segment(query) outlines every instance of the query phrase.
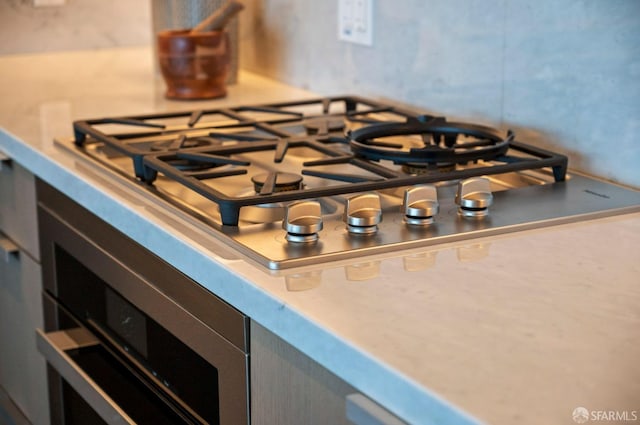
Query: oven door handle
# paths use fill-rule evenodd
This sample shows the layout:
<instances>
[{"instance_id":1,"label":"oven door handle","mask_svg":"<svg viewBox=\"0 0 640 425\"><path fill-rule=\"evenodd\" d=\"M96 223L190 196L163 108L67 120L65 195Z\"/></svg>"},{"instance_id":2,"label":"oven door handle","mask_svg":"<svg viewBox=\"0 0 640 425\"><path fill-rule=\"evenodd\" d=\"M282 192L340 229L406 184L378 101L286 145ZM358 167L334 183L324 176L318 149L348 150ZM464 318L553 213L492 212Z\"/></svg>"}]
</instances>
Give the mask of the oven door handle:
<instances>
[{"instance_id":1,"label":"oven door handle","mask_svg":"<svg viewBox=\"0 0 640 425\"><path fill-rule=\"evenodd\" d=\"M47 361L96 412L104 420L110 424L136 424L133 420L64 352L67 350L80 348L100 344L99 340L83 327L46 333L36 328L38 349L43 355Z\"/></svg>"}]
</instances>

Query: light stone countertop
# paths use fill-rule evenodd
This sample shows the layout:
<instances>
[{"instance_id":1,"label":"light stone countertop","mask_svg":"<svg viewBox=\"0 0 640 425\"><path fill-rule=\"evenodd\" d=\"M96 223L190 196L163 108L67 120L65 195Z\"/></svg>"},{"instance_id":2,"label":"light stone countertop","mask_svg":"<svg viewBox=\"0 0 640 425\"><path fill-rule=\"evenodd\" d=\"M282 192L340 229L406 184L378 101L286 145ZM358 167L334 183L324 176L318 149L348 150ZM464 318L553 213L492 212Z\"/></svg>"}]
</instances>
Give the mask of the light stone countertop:
<instances>
[{"instance_id":1,"label":"light stone countertop","mask_svg":"<svg viewBox=\"0 0 640 425\"><path fill-rule=\"evenodd\" d=\"M408 422L419 424L463 423L477 421L502 424L574 423L571 414L578 405L591 410L640 412L640 213L589 221L410 251L273 273L248 261L178 216L163 215L115 183L106 182L52 145L53 137L71 137L73 119L179 110L315 97L312 93L244 72L226 99L206 102L179 102L164 100L162 82L154 73L149 48L127 48L96 51L0 57L0 150L251 317Z\"/></svg>"}]
</instances>

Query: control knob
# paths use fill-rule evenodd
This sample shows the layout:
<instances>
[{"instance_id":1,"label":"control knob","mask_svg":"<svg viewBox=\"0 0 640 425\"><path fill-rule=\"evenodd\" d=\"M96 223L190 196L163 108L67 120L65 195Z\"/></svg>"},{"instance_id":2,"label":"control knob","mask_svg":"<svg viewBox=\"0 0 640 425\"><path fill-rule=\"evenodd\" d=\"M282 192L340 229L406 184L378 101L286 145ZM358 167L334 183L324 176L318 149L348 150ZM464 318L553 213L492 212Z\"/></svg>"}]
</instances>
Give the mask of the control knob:
<instances>
[{"instance_id":1,"label":"control knob","mask_svg":"<svg viewBox=\"0 0 640 425\"><path fill-rule=\"evenodd\" d=\"M321 214L321 207L318 201L303 201L289 204L285 211L282 227L287 233L285 238L288 242L301 243L309 243L317 241L319 237L318 233L323 227L323 222Z\"/></svg>"},{"instance_id":2,"label":"control knob","mask_svg":"<svg viewBox=\"0 0 640 425\"><path fill-rule=\"evenodd\" d=\"M403 210L405 215L404 222L410 225L417 226L425 226L434 222L434 216L439 212L439 203L437 197L437 191L434 185L420 185L404 190Z\"/></svg>"},{"instance_id":3,"label":"control knob","mask_svg":"<svg viewBox=\"0 0 640 425\"><path fill-rule=\"evenodd\" d=\"M488 215L488 207L492 205L493 201L493 196L491 191L489 179L484 177L477 177L464 180L459 182L456 197L456 203L458 206L458 212L461 216L471 218L478 218Z\"/></svg>"},{"instance_id":4,"label":"control knob","mask_svg":"<svg viewBox=\"0 0 640 425\"><path fill-rule=\"evenodd\" d=\"M361 194L353 197L347 200L343 217L343 221L347 224L347 229L349 233L356 234L362 234L366 235L376 233L378 228L377 226L382 220L382 213L380 199L379 195L375 194Z\"/></svg>"}]
</instances>

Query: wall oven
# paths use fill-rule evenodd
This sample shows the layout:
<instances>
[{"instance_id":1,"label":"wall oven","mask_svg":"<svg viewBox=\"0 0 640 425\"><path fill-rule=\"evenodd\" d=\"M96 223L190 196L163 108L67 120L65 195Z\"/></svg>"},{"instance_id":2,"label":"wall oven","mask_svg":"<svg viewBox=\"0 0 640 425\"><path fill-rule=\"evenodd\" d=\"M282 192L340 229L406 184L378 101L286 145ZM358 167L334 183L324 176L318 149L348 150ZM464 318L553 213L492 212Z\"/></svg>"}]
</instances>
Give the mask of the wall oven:
<instances>
[{"instance_id":1,"label":"wall oven","mask_svg":"<svg viewBox=\"0 0 640 425\"><path fill-rule=\"evenodd\" d=\"M249 393L248 318L53 188L39 180L37 187L44 290L45 330L37 330L38 347L47 360L52 424L128 423L153 424L175 423L198 424L249 424Z\"/></svg>"}]
</instances>

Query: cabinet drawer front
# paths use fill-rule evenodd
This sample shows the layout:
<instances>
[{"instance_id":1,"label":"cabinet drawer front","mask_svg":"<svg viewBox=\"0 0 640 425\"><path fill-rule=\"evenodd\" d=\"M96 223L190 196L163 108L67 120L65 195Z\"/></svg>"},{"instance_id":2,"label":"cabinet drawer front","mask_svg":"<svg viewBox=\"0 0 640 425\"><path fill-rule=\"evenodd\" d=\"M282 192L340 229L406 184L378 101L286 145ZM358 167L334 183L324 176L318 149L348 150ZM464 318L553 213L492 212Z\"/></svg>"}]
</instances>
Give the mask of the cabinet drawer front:
<instances>
[{"instance_id":1,"label":"cabinet drawer front","mask_svg":"<svg viewBox=\"0 0 640 425\"><path fill-rule=\"evenodd\" d=\"M0 345L1 349L0 360L0 384L30 422L35 425L49 424L49 417L45 362L36 349L35 329L43 326L41 290L41 268L33 259L22 251L10 252L0 257ZM0 242L9 240L0 233Z\"/></svg>"},{"instance_id":2,"label":"cabinet drawer front","mask_svg":"<svg viewBox=\"0 0 640 425\"><path fill-rule=\"evenodd\" d=\"M35 177L23 167L0 152L0 230L7 235L18 245L39 262L39 253L36 208Z\"/></svg>"}]
</instances>

